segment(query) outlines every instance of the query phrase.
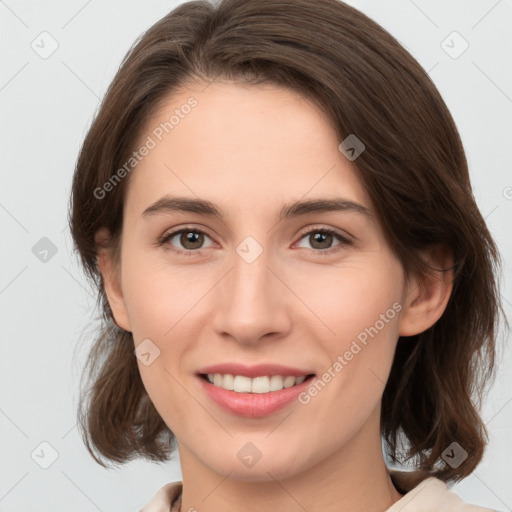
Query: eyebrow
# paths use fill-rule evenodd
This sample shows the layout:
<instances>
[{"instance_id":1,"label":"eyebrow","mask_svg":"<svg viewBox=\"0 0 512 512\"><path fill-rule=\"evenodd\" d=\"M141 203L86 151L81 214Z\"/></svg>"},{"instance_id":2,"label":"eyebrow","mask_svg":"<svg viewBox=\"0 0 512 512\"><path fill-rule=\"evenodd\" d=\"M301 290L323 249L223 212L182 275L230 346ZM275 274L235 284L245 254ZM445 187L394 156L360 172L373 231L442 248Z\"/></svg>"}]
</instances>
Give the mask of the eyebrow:
<instances>
[{"instance_id":1,"label":"eyebrow","mask_svg":"<svg viewBox=\"0 0 512 512\"><path fill-rule=\"evenodd\" d=\"M317 199L302 201L298 201L287 204L280 210L279 217L280 220L297 217L314 212L330 212L334 211L349 212L354 212L372 219L372 213L368 208L356 202L342 198L334 198L332 199ZM147 217L174 212L187 212L216 217L223 221L223 216L220 209L213 203L207 200L166 195L155 202L143 211L142 216Z\"/></svg>"}]
</instances>

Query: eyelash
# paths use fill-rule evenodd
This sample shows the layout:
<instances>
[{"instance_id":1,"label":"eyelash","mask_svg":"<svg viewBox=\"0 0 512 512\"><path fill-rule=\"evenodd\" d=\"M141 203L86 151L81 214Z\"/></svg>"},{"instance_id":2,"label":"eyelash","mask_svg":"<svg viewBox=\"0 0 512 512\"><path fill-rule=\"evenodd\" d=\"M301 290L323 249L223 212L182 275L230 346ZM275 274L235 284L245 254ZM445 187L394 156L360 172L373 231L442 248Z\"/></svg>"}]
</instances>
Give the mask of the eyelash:
<instances>
[{"instance_id":1,"label":"eyelash","mask_svg":"<svg viewBox=\"0 0 512 512\"><path fill-rule=\"evenodd\" d=\"M334 229L326 228L315 228L302 234L301 235L299 240L301 240L308 235L315 233L331 234L341 242L332 248L326 249L308 249L314 252L321 256L328 256L338 252L344 248L344 246L349 246L353 245L353 242ZM198 234L203 234L209 236L204 231L194 228L186 227L165 235L158 240L158 246L164 246L173 238L177 235L183 233L188 233L192 232ZM166 247L166 250L170 250L178 255L189 256L193 256L202 249L190 250L182 250Z\"/></svg>"}]
</instances>

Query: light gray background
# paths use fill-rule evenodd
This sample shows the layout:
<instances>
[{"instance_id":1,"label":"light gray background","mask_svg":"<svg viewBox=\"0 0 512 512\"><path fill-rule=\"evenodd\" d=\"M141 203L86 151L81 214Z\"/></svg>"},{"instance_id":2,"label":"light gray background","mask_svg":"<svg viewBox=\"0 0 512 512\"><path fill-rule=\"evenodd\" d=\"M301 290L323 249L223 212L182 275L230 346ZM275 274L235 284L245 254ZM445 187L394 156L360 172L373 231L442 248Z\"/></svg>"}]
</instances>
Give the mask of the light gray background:
<instances>
[{"instance_id":1,"label":"light gray background","mask_svg":"<svg viewBox=\"0 0 512 512\"><path fill-rule=\"evenodd\" d=\"M47 2L0 0L0 43L2 62L0 80L1 130L0 218L2 230L0 270L1 343L0 372L0 511L124 511L140 509L163 484L182 478L177 462L159 465L136 461L116 470L105 470L90 458L75 427L79 374L95 323L94 299L74 256L67 226L67 207L71 177L79 148L94 113L124 55L137 37L180 2L159 0L149 2L81 0ZM348 2L363 11L396 36L430 74L454 116L466 150L476 199L500 248L505 262L502 293L506 310L510 314L512 298L510 221L512 214L512 181L510 148L512 139L512 79L510 57L512 50L512 0L428 0L352 0ZM464 500L504 511L512 508L512 491L509 461L512 451L512 395L511 352L503 350L501 369L482 414L492 436L484 460L475 473L453 488ZM31 251L42 237L49 237L58 252L43 263ZM35 449L42 464L52 452L39 444L46 441L58 452L58 459L44 470L30 457ZM50 36L39 36L45 30L59 45L54 53L44 60L30 45L39 45L40 51L51 49ZM451 57L461 49L462 40L450 34L456 30L470 45L457 59Z\"/></svg>"}]
</instances>

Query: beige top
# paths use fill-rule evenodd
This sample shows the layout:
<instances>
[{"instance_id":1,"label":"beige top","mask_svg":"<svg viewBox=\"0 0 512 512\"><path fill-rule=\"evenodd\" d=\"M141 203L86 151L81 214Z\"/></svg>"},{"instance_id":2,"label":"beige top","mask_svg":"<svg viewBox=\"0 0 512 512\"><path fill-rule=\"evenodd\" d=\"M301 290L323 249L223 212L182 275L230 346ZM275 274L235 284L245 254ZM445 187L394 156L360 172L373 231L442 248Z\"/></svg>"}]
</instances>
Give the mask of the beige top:
<instances>
[{"instance_id":1,"label":"beige top","mask_svg":"<svg viewBox=\"0 0 512 512\"><path fill-rule=\"evenodd\" d=\"M446 483L434 477L429 477L424 480L389 508L385 512L497 512L490 509L468 504L462 501L460 497L448 488ZM181 504L182 481L165 484L151 499L140 512L178 512Z\"/></svg>"}]
</instances>

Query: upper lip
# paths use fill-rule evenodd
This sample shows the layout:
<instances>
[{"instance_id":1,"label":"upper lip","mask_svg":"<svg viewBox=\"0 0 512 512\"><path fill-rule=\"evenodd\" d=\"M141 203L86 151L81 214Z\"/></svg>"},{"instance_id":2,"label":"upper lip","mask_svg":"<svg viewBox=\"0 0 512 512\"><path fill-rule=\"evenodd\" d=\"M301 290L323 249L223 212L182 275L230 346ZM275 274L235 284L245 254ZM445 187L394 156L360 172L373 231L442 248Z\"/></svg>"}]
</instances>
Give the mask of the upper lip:
<instances>
[{"instance_id":1,"label":"upper lip","mask_svg":"<svg viewBox=\"0 0 512 512\"><path fill-rule=\"evenodd\" d=\"M232 363L227 362L201 368L198 372L200 374L228 374L246 376L252 378L260 376L270 376L275 375L299 377L314 374L313 371L273 364L244 365L239 363Z\"/></svg>"}]
</instances>

